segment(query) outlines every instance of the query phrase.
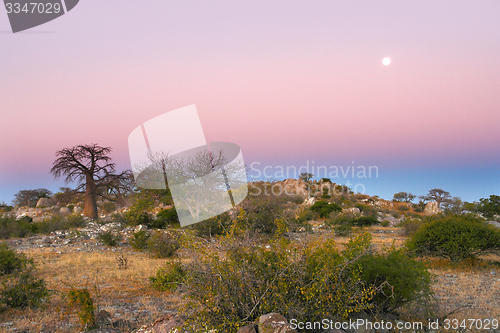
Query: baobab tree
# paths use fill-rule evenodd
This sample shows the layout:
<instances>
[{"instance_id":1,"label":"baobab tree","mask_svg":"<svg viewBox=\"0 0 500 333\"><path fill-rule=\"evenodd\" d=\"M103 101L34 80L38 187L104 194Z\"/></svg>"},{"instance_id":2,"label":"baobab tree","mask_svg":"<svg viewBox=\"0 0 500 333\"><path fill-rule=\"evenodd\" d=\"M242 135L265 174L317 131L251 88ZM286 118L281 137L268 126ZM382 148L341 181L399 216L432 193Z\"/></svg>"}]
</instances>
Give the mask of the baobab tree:
<instances>
[{"instance_id":1,"label":"baobab tree","mask_svg":"<svg viewBox=\"0 0 500 333\"><path fill-rule=\"evenodd\" d=\"M112 186L115 184L120 184L120 180L127 176L128 170L119 174L115 174L115 163L111 163L111 159L108 155L113 151L110 147L102 147L96 144L90 145L78 145L71 148L65 148L55 153L57 157L50 172L57 178L65 175L65 182L67 183L76 181L79 184L75 190L80 190L85 188L84 211L84 215L93 219L98 218L97 203L96 198L99 194L97 189Z\"/></svg>"},{"instance_id":2,"label":"baobab tree","mask_svg":"<svg viewBox=\"0 0 500 333\"><path fill-rule=\"evenodd\" d=\"M441 204L450 202L451 197L450 193L441 189L435 188L428 191L430 192L427 195L418 197L422 200L427 201L433 201L437 202L438 207L441 207Z\"/></svg>"}]
</instances>

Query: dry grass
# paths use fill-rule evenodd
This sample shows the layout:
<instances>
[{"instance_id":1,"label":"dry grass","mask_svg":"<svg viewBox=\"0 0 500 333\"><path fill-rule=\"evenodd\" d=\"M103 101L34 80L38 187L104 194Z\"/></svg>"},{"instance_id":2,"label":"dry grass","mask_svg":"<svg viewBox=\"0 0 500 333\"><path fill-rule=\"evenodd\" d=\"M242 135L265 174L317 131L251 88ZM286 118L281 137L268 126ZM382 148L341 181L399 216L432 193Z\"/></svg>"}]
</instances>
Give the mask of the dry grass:
<instances>
[{"instance_id":1,"label":"dry grass","mask_svg":"<svg viewBox=\"0 0 500 333\"><path fill-rule=\"evenodd\" d=\"M46 281L48 288L54 291L53 297L46 309L30 310L12 310L0 315L0 322L12 322L12 325L0 327L0 332L10 332L13 327L35 331L45 330L49 332L76 332L80 325L74 312L67 308L67 302L64 295L72 288L88 288L96 306L101 310L105 310L112 314L112 320L123 319L128 320L136 327L146 323L165 313L166 309L173 309L180 299L168 294L155 291L149 285L149 278L165 263L165 259L150 258L147 254L129 250L108 250L95 252L77 252L57 253L48 248L24 251L26 255L34 259L38 269L40 277ZM123 254L128 260L128 268L121 268L118 264L118 257Z\"/></svg>"},{"instance_id":2,"label":"dry grass","mask_svg":"<svg viewBox=\"0 0 500 333\"><path fill-rule=\"evenodd\" d=\"M47 309L31 310L14 310L0 315L0 323L13 322L8 326L0 326L0 332L12 332L11 328L27 329L31 332L78 332L79 323L75 313L69 310L64 295L71 287L88 287L98 307L109 312L113 320L122 319L130 321L135 328L152 321L171 310L175 310L182 301L180 295L158 292L150 288L148 277L152 276L165 263L165 259L154 259L143 253L134 251L127 247L118 247L114 251L110 247L103 251L58 253L52 247L25 251L27 255L35 260L41 276L46 281L49 288L56 291ZM483 257L481 261L468 261L456 264L433 258L424 258L435 278L432 288L438 301L437 316L452 319L473 319L500 318L500 257L491 255ZM355 228L354 233L370 232L375 249L379 251L393 244L397 247L402 246L406 239L399 228L373 226L364 228ZM332 233L328 232L304 235L308 241L333 237ZM128 269L119 268L118 258L121 254L128 259ZM338 237L336 241L341 250L349 237ZM406 314L400 318L410 320L411 316ZM123 332L131 331L123 328Z\"/></svg>"}]
</instances>

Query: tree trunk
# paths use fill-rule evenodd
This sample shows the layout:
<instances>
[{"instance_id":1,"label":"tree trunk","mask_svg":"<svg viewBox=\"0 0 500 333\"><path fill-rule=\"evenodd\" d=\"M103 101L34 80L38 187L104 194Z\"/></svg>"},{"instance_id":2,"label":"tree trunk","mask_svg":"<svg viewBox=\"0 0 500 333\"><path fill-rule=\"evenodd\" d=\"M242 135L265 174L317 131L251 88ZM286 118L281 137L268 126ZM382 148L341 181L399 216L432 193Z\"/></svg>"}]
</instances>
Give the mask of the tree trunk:
<instances>
[{"instance_id":1,"label":"tree trunk","mask_svg":"<svg viewBox=\"0 0 500 333\"><path fill-rule=\"evenodd\" d=\"M84 206L84 216L94 219L98 219L98 215L96 199L96 187L94 179L92 174L86 174L86 188Z\"/></svg>"}]
</instances>

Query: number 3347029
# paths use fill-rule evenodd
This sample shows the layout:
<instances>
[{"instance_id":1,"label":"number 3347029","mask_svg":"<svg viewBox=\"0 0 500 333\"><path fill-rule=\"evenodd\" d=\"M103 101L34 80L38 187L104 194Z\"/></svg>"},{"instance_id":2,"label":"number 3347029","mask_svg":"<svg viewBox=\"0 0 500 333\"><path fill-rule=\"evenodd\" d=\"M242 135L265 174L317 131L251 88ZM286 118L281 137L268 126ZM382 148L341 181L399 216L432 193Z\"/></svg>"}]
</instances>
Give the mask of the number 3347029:
<instances>
[{"instance_id":1,"label":"number 3347029","mask_svg":"<svg viewBox=\"0 0 500 333\"><path fill-rule=\"evenodd\" d=\"M61 11L61 5L58 3L53 4L51 3L26 3L23 5L19 3L7 3L5 4L8 14L13 13L17 14L20 13L30 14L33 13L45 14L58 13Z\"/></svg>"}]
</instances>

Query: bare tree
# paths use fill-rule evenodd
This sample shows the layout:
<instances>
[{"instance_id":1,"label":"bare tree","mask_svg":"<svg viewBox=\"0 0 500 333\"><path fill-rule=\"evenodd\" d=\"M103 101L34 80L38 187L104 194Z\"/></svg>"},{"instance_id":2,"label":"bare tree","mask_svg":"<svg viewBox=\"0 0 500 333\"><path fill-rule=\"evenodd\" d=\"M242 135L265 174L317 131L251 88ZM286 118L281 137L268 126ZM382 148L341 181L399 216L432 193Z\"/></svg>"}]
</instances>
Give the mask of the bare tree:
<instances>
[{"instance_id":1,"label":"bare tree","mask_svg":"<svg viewBox=\"0 0 500 333\"><path fill-rule=\"evenodd\" d=\"M75 190L78 191L85 188L84 211L84 215L93 219L98 217L96 197L99 193L98 189L106 186L111 187L126 175L127 171L120 174L115 174L115 163L111 163L111 159L108 155L113 151L110 147L102 147L96 144L90 145L78 145L71 148L64 148L56 153L57 158L50 172L57 178L65 175L65 182L67 183L75 181L79 183Z\"/></svg>"},{"instance_id":2,"label":"bare tree","mask_svg":"<svg viewBox=\"0 0 500 333\"><path fill-rule=\"evenodd\" d=\"M436 188L429 190L429 192L426 196L422 196L419 198L425 201L433 201L437 202L439 208L440 207L442 203L446 203L450 201L451 197L450 193L441 189Z\"/></svg>"}]
</instances>

